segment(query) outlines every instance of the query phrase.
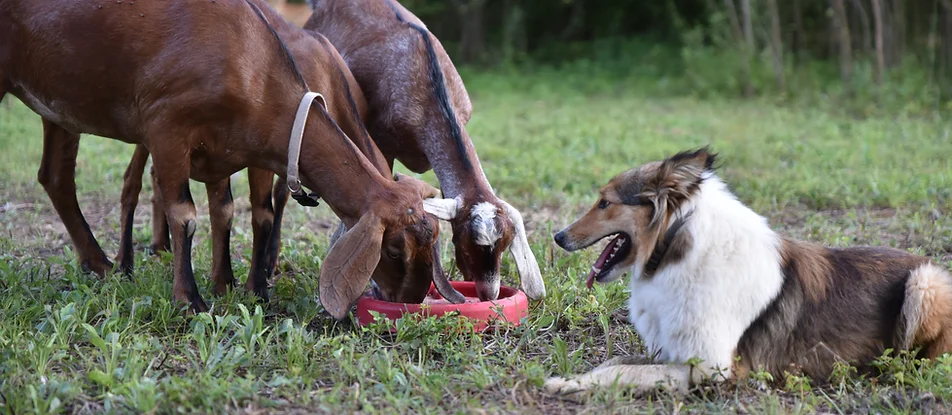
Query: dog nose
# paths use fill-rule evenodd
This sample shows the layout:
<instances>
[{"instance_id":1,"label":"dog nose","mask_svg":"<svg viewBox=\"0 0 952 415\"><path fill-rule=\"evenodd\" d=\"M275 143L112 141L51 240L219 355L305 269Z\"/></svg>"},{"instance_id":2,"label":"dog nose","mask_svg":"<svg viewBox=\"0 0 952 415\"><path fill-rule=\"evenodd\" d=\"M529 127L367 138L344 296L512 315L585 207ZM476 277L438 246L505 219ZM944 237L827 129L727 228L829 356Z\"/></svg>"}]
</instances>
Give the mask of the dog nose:
<instances>
[{"instance_id":1,"label":"dog nose","mask_svg":"<svg viewBox=\"0 0 952 415\"><path fill-rule=\"evenodd\" d=\"M555 234L554 239L558 246L559 246L564 249L566 249L567 237L565 232L564 230Z\"/></svg>"}]
</instances>

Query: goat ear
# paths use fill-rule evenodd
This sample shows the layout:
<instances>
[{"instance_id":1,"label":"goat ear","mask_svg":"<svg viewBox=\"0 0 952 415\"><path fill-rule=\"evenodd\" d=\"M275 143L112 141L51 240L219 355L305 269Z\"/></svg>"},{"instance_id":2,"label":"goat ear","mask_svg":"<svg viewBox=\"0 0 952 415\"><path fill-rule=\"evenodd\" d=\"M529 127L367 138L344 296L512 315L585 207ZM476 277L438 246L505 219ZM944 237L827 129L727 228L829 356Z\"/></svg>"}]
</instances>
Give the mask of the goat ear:
<instances>
[{"instance_id":1,"label":"goat ear","mask_svg":"<svg viewBox=\"0 0 952 415\"><path fill-rule=\"evenodd\" d=\"M436 288L443 298L454 304L460 304L465 302L466 298L453 287L442 267L441 258L439 252L439 245L435 243L432 249L433 271L433 281Z\"/></svg>"},{"instance_id":2,"label":"goat ear","mask_svg":"<svg viewBox=\"0 0 952 415\"><path fill-rule=\"evenodd\" d=\"M425 212L435 215L442 220L449 221L455 218L462 204L460 199L454 198L450 199L444 198L430 198L422 200Z\"/></svg>"},{"instance_id":3,"label":"goat ear","mask_svg":"<svg viewBox=\"0 0 952 415\"><path fill-rule=\"evenodd\" d=\"M336 242L324 260L320 270L319 283L320 299L323 306L336 320L341 320L348 314L350 307L364 291L380 259L384 227L380 219L372 214L365 214L354 227L344 233Z\"/></svg>"},{"instance_id":4,"label":"goat ear","mask_svg":"<svg viewBox=\"0 0 952 415\"><path fill-rule=\"evenodd\" d=\"M394 173L394 181L407 182L415 185L420 196L425 199L439 197L441 193L439 189L422 180L418 179L399 173Z\"/></svg>"},{"instance_id":5,"label":"goat ear","mask_svg":"<svg viewBox=\"0 0 952 415\"><path fill-rule=\"evenodd\" d=\"M509 249L516 263L520 276L521 287L528 297L534 300L537 300L545 297L546 292L540 269L528 242L523 220L520 212L504 201L499 200L503 208L513 224L514 228L514 237Z\"/></svg>"},{"instance_id":6,"label":"goat ear","mask_svg":"<svg viewBox=\"0 0 952 415\"><path fill-rule=\"evenodd\" d=\"M331 235L329 249L332 249L336 243L336 241L348 230L343 222L344 221L339 221L338 225L333 234Z\"/></svg>"}]
</instances>

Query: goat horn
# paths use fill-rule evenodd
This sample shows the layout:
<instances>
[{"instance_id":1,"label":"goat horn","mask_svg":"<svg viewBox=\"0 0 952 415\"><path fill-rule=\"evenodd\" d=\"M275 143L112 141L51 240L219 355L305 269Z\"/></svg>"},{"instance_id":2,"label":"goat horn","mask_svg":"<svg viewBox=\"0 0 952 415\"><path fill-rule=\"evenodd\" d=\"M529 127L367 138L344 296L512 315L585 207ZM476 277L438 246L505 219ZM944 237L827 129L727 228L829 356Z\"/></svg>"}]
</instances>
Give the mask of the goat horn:
<instances>
[{"instance_id":1,"label":"goat horn","mask_svg":"<svg viewBox=\"0 0 952 415\"><path fill-rule=\"evenodd\" d=\"M460 199L456 198L429 198L423 200L423 205L425 211L438 217L439 219L447 221L451 220L455 218L462 204Z\"/></svg>"},{"instance_id":2,"label":"goat horn","mask_svg":"<svg viewBox=\"0 0 952 415\"><path fill-rule=\"evenodd\" d=\"M520 276L521 287L528 297L535 300L545 297L546 292L540 269L528 242L522 217L518 210L500 199L499 201L515 227L514 237L509 249L516 263Z\"/></svg>"}]
</instances>

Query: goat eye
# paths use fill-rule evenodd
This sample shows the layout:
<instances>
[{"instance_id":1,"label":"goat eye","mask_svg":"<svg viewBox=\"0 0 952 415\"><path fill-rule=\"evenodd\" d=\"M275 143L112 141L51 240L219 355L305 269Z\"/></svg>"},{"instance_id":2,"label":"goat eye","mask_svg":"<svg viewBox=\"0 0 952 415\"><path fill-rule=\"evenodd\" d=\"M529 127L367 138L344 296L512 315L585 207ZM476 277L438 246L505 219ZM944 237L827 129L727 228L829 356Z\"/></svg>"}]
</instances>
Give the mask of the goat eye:
<instances>
[{"instance_id":1,"label":"goat eye","mask_svg":"<svg viewBox=\"0 0 952 415\"><path fill-rule=\"evenodd\" d=\"M395 260L400 258L400 253L399 251L391 250L387 250L386 252L389 258L390 257L391 259L395 259Z\"/></svg>"},{"instance_id":2,"label":"goat eye","mask_svg":"<svg viewBox=\"0 0 952 415\"><path fill-rule=\"evenodd\" d=\"M605 209L611 203L606 200L602 199L599 203L598 206L599 209Z\"/></svg>"}]
</instances>

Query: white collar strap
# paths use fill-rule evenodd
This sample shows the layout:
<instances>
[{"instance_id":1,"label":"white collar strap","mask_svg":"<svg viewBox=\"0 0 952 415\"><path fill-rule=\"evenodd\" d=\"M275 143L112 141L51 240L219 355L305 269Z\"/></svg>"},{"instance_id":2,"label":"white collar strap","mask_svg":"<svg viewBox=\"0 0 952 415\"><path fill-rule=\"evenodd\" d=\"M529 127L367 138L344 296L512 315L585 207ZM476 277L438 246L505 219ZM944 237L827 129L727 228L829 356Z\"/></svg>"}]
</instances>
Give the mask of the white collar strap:
<instances>
[{"instance_id":1,"label":"white collar strap","mask_svg":"<svg viewBox=\"0 0 952 415\"><path fill-rule=\"evenodd\" d=\"M302 97L297 110L291 132L288 148L287 181L288 188L291 193L300 204L301 201L300 197L306 197L302 189L299 174L299 160L301 151L303 135L306 122L311 106L314 100L319 97L326 110L327 104L323 95L317 92L313 92L309 91Z\"/></svg>"}]
</instances>

